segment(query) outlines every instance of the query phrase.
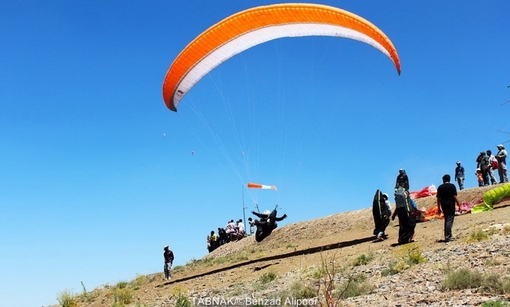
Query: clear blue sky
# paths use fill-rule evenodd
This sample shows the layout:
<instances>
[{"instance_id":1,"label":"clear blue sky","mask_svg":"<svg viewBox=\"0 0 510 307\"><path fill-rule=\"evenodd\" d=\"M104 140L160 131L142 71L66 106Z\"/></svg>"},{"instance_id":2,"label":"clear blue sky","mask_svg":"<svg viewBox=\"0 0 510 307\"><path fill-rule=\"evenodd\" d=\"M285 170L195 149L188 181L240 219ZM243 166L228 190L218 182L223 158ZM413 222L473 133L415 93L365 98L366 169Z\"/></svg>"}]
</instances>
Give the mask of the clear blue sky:
<instances>
[{"instance_id":1,"label":"clear blue sky","mask_svg":"<svg viewBox=\"0 0 510 307\"><path fill-rule=\"evenodd\" d=\"M281 226L326 215L370 207L375 190L391 191L399 168L407 169L412 191L440 182L442 174L452 173L457 159L462 161L467 171L466 187L475 187L474 167L477 154L510 139L510 121L510 88L510 3L506 1L322 1L367 18L388 35L398 49L403 71L399 77L389 59L369 45L345 39L324 37L281 39L254 47L222 64L197 84L181 102L178 114L167 110L162 98L162 81L172 61L189 42L209 26L240 10L277 2L225 0L115 1L0 1L0 176L0 272L0 306L40 306L54 304L60 291L82 292L81 280L89 290L103 284L131 280L138 274L161 272L163 245L170 245L179 265L206 255L206 235L229 220L243 218L243 203L248 217L258 202L262 211L278 204L289 217ZM279 191L255 191L242 188L249 181L278 186Z\"/></svg>"}]
</instances>

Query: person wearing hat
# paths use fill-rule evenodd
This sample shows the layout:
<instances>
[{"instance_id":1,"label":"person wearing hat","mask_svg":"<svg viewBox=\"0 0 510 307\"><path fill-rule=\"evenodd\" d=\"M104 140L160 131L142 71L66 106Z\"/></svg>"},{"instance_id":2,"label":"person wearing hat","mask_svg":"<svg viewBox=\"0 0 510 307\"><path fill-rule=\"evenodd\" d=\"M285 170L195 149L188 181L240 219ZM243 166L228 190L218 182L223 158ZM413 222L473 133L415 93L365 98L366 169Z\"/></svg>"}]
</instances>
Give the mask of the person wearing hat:
<instances>
[{"instance_id":1,"label":"person wearing hat","mask_svg":"<svg viewBox=\"0 0 510 307\"><path fill-rule=\"evenodd\" d=\"M404 169L400 169L397 177L396 180L395 188L398 188L399 186L403 187L405 191L409 191L409 180L405 170Z\"/></svg>"},{"instance_id":2,"label":"person wearing hat","mask_svg":"<svg viewBox=\"0 0 510 307\"><path fill-rule=\"evenodd\" d=\"M463 166L461 165L461 161L457 161L456 163L457 167L455 169L455 179L458 184L459 188L459 190L462 190L464 187L465 174L465 170Z\"/></svg>"},{"instance_id":3,"label":"person wearing hat","mask_svg":"<svg viewBox=\"0 0 510 307\"><path fill-rule=\"evenodd\" d=\"M171 267L174 259L174 255L172 251L169 248L169 246L165 246L164 249L164 269L165 279L168 280L171 278Z\"/></svg>"},{"instance_id":4,"label":"person wearing hat","mask_svg":"<svg viewBox=\"0 0 510 307\"><path fill-rule=\"evenodd\" d=\"M498 162L498 172L500 180L500 183L504 183L508 182L507 166L506 163L507 152L502 144L500 144L496 147L498 148L498 153L496 154L496 158Z\"/></svg>"}]
</instances>

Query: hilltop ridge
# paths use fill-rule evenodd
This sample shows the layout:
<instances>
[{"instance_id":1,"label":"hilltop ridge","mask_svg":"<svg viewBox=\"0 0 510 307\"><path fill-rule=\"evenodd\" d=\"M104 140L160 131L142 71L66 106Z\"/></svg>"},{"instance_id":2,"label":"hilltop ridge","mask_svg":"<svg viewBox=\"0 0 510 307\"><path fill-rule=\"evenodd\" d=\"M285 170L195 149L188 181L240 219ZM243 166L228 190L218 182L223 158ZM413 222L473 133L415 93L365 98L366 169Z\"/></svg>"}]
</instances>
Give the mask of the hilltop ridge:
<instances>
[{"instance_id":1,"label":"hilltop ridge","mask_svg":"<svg viewBox=\"0 0 510 307\"><path fill-rule=\"evenodd\" d=\"M258 243L251 237L226 244L198 260L190 260L187 265L174 268L172 281L164 281L162 273L155 273L131 282L127 285L132 288L132 301L125 306L174 306L178 297L182 296L195 303L198 298L217 297L227 298L248 296L257 297L273 297L286 293L297 282L315 290L321 284L313 274L323 266L330 264L342 269L347 275L360 274L366 277L371 289L369 293L340 301L340 306L378 305L383 306L419 306L419 302L393 292L399 289L405 294L409 285L423 290L419 300L426 301L423 306L456 306L462 301L461 305L476 306L489 299L504 298L504 294L490 296L475 290L467 294L462 291L441 291L441 281L447 273L446 263L453 268L462 266L465 261L468 267L486 270L488 266L481 265L478 260L494 257L500 260L489 268L510 275L505 263L510 263L510 256L504 247L510 244L510 201L506 200L498 204L495 210L476 214L464 214L456 217L453 232L457 240L451 244L437 243L443 232L443 220L434 220L417 224L415 243L392 248L391 244L397 241L398 219L391 222L387 230L390 239L376 243L372 234L373 224L371 208L336 214L312 220L293 223L277 229L262 242ZM394 275L386 276L382 273L396 259L401 251L407 249L419 250L427 262L407 269ZM80 306L112 306L115 301L115 286L91 291L88 300L80 302ZM497 186L459 190L458 201L475 203L480 200L484 192ZM436 205L436 197L430 196L416 200L419 208L429 208ZM474 243L469 237L477 231L486 231L492 235L486 240ZM369 263L353 267L352 262L363 255L374 259ZM262 287L260 279L268 275L274 276L275 280ZM342 284L342 275L335 278L337 286ZM426 292L437 294L428 299ZM427 281L421 287L424 277Z\"/></svg>"}]
</instances>

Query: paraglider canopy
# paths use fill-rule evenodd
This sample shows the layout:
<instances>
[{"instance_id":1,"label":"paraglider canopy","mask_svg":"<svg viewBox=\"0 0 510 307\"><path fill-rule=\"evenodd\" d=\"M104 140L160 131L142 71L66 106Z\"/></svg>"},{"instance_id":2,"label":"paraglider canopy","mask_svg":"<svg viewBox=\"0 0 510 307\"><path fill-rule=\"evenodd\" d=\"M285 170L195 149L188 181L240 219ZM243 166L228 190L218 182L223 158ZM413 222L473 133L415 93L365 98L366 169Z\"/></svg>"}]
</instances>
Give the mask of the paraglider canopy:
<instances>
[{"instance_id":1,"label":"paraglider canopy","mask_svg":"<svg viewBox=\"0 0 510 307\"><path fill-rule=\"evenodd\" d=\"M387 36L374 25L365 19L347 11L334 7L325 5L301 3L289 3L256 7L231 15L211 27L202 33L185 47L172 63L166 75L163 86L163 97L168 108L173 111L177 111L177 105L186 93L203 77L213 69L228 59L245 50L262 43L279 38L286 37L315 36L331 36L348 38L360 41L371 45L385 54L391 59L398 73L401 72L399 57L393 44Z\"/></svg>"}]
</instances>

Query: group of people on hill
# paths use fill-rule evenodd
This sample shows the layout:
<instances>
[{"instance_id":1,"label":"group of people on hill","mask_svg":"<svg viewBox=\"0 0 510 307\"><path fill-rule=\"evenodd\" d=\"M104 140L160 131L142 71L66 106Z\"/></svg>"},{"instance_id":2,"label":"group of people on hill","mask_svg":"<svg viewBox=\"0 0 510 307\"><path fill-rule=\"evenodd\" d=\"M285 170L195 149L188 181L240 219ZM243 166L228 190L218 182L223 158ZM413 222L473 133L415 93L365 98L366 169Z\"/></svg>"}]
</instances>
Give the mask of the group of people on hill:
<instances>
[{"instance_id":1,"label":"group of people on hill","mask_svg":"<svg viewBox=\"0 0 510 307\"><path fill-rule=\"evenodd\" d=\"M382 192L377 189L373 202L373 214L375 227L373 233L380 240L384 240L388 237L385 233L386 228L389 224L390 220L394 220L398 216L399 223L398 240L396 244L406 244L414 241L415 230L416 224L421 214L414 200L410 197L409 188L409 178L405 170L400 169L397 177L394 191L395 203L395 208L392 212L388 194ZM460 208L460 204L457 198L457 190L455 185L451 183L451 179L450 175L446 174L442 177L442 183L437 189L436 198L438 214L444 213L444 238L439 242L448 242L453 241L452 230L455 215L456 207Z\"/></svg>"},{"instance_id":2,"label":"group of people on hill","mask_svg":"<svg viewBox=\"0 0 510 307\"><path fill-rule=\"evenodd\" d=\"M393 221L398 215L399 221L399 225L398 244L406 244L414 241L415 229L417 218L420 214L413 199L410 197L409 188L409 178L404 169L400 169L395 184L395 208L392 212L388 194L382 192L377 189L373 202L373 214L375 227L373 233L379 241L386 239L385 229L389 225L390 217ZM493 172L497 169L499 177L499 183L507 183L508 179L506 159L507 157L507 152L503 144L497 145L498 151L494 156L490 150L480 153L476 160L477 164L477 169L476 173L478 177L479 186L494 184L498 183ZM438 241L447 243L453 240L452 231L456 209L460 204L457 198L457 187L451 182L451 177L448 173L442 176L442 183L437 189L436 198L438 214L443 214L444 218L444 238ZM455 178L460 190L464 189L465 171L459 160L455 169Z\"/></svg>"},{"instance_id":3,"label":"group of people on hill","mask_svg":"<svg viewBox=\"0 0 510 307\"><path fill-rule=\"evenodd\" d=\"M495 184L508 182L508 173L506 160L507 156L507 152L505 148L502 144L497 145L498 151L494 156L491 150L481 151L476 159L476 168L475 175L477 178L478 186L494 185ZM455 179L461 191L464 187L465 171L459 160L455 169ZM497 171L499 176L499 182L496 180L495 171Z\"/></svg>"},{"instance_id":4,"label":"group of people on hill","mask_svg":"<svg viewBox=\"0 0 510 307\"><path fill-rule=\"evenodd\" d=\"M410 197L409 186L409 177L404 169L400 169L396 179L394 192L395 202L395 209L392 211L389 195L377 189L373 200L374 234L378 240L384 240L388 237L385 232L390 221L398 217L399 221L398 244L403 244L414 242L415 228L420 213L414 200ZM508 177L506 160L507 152L503 144L497 145L498 151L494 156L490 150L480 153L476 160L477 166L476 174L478 178L479 186L498 184L493 171L498 170L499 183L508 183ZM438 214L444 214L444 238L438 241L447 243L454 240L452 232L456 209L460 204L457 198L457 188L451 181L450 175L446 174L442 176L442 183L437 189L436 198ZM243 221L239 219L236 223L231 219L224 228L218 226L218 234L213 230L207 237L207 248L209 252L226 243L242 239L247 235ZM276 222L287 218L286 213L281 217L276 216L276 207L272 212L267 210L262 213L251 212L260 219L248 219L250 226L249 236L255 234L257 243L261 241L270 234L277 226ZM166 245L164 255L165 263L164 270L167 281L171 277L170 269L174 258L173 253ZM455 169L455 178L460 190L464 189L465 170L459 160Z\"/></svg>"},{"instance_id":5,"label":"group of people on hill","mask_svg":"<svg viewBox=\"0 0 510 307\"><path fill-rule=\"evenodd\" d=\"M378 190L376 192L373 202L373 213L375 228L372 234L376 235L378 240L384 240L388 238L385 232L386 228L389 224L390 220L394 220L398 215L399 221L399 234L398 243L403 244L408 243L413 241L414 233L416 222L415 212L417 212L416 204L409 195L409 177L404 169L400 169L396 179L394 192L395 200L395 208L393 211L389 200L389 195Z\"/></svg>"},{"instance_id":6,"label":"group of people on hill","mask_svg":"<svg viewBox=\"0 0 510 307\"><path fill-rule=\"evenodd\" d=\"M249 235L255 235L255 241L260 242L265 238L270 235L273 230L277 228L277 222L281 221L287 217L286 213L282 217L277 217L277 210L276 208L272 211L266 210L262 213L252 211L252 214L259 218L257 219L252 219L251 216L248 220L250 226L249 233L246 232L242 219L239 219L235 224L232 219L228 222L225 228L218 227L218 233L217 235L213 229L207 237L207 248L209 252L211 252L222 245L232 241L237 241Z\"/></svg>"},{"instance_id":7,"label":"group of people on hill","mask_svg":"<svg viewBox=\"0 0 510 307\"><path fill-rule=\"evenodd\" d=\"M230 220L225 227L218 227L217 234L213 229L207 237L207 248L209 252L211 252L220 246L224 244L228 243L232 241L237 241L243 238L247 235L244 224L242 219L238 219L235 223L234 220ZM250 231L249 235L253 233L253 227L250 220Z\"/></svg>"},{"instance_id":8,"label":"group of people on hill","mask_svg":"<svg viewBox=\"0 0 510 307\"><path fill-rule=\"evenodd\" d=\"M506 162L507 152L505 148L502 144L497 145L498 152L494 156L490 150L480 152L480 153L476 159L476 170L475 175L477 176L478 186L481 186L498 184L494 173L497 169L499 177L499 183L504 183L508 182L508 175L507 166Z\"/></svg>"}]
</instances>

